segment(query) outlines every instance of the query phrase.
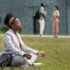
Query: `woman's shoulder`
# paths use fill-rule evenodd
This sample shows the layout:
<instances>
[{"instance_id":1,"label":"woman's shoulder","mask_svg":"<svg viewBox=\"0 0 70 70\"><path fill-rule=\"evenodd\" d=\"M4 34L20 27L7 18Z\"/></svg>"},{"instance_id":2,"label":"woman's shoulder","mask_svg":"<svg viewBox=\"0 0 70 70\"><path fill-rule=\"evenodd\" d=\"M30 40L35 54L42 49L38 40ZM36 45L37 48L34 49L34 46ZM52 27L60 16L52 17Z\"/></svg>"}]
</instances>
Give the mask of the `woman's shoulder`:
<instances>
[{"instance_id":1,"label":"woman's shoulder","mask_svg":"<svg viewBox=\"0 0 70 70\"><path fill-rule=\"evenodd\" d=\"M59 13L59 10L56 10L57 13Z\"/></svg>"},{"instance_id":2,"label":"woman's shoulder","mask_svg":"<svg viewBox=\"0 0 70 70\"><path fill-rule=\"evenodd\" d=\"M7 36L12 36L13 34L12 30L10 29L4 34L5 38Z\"/></svg>"}]
</instances>

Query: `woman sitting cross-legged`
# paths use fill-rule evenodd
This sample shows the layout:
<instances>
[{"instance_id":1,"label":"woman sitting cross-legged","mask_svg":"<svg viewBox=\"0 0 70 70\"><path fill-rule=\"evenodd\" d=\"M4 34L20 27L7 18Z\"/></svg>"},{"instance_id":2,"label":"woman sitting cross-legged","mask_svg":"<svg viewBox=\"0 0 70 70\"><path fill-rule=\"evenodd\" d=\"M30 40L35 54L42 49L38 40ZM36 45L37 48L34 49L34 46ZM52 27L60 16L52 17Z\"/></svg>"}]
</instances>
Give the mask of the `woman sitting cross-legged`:
<instances>
[{"instance_id":1,"label":"woman sitting cross-legged","mask_svg":"<svg viewBox=\"0 0 70 70\"><path fill-rule=\"evenodd\" d=\"M19 33L15 32L21 28L21 24L18 18L15 18L12 14L8 13L5 18L4 20L5 26L6 24L9 28L9 30L5 33L4 38L3 44L4 44L3 48L3 52L4 54L8 54L11 53L12 55L12 61L11 65L14 66L21 66L28 67L30 64L30 66L41 65L41 63L35 63L33 62L37 59L37 55L43 57L45 54L45 52L41 51L43 52L40 52L31 48L30 48L23 43L25 42L22 41L20 36Z\"/></svg>"}]
</instances>

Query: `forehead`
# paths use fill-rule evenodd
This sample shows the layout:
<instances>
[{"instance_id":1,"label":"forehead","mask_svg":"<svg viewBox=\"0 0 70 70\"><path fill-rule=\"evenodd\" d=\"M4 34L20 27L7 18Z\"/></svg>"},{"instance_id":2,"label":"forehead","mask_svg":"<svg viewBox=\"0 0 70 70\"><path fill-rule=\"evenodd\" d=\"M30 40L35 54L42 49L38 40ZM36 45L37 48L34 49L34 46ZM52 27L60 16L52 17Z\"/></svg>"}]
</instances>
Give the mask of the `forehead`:
<instances>
[{"instance_id":1,"label":"forehead","mask_svg":"<svg viewBox=\"0 0 70 70\"><path fill-rule=\"evenodd\" d=\"M17 18L15 18L15 22L19 22L19 19Z\"/></svg>"}]
</instances>

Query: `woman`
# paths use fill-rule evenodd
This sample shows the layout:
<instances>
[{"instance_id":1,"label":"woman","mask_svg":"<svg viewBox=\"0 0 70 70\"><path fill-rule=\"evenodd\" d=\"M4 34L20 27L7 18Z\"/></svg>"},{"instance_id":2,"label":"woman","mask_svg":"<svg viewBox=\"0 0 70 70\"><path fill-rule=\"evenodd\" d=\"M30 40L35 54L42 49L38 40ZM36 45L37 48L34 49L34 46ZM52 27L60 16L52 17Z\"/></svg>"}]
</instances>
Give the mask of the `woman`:
<instances>
[{"instance_id":1,"label":"woman","mask_svg":"<svg viewBox=\"0 0 70 70\"><path fill-rule=\"evenodd\" d=\"M57 37L58 35L59 30L58 26L59 20L59 8L56 4L56 6L54 6L54 11L52 15L53 21L53 32L55 33L54 37Z\"/></svg>"},{"instance_id":2,"label":"woman","mask_svg":"<svg viewBox=\"0 0 70 70\"><path fill-rule=\"evenodd\" d=\"M18 18L15 18L12 14L8 13L10 14L7 14L4 21L5 25L7 25L9 28L9 30L5 33L4 38L3 45L4 43L3 49L3 53L1 54L7 54L11 53L12 55L12 66L19 66L24 65L22 66L26 67L30 65L42 65L39 63L34 63L35 59L36 61L37 55L43 57L45 54L45 52L40 52L36 50L32 49L25 45L23 41L22 41L20 36L19 33L15 32L21 28L21 24Z\"/></svg>"}]
</instances>

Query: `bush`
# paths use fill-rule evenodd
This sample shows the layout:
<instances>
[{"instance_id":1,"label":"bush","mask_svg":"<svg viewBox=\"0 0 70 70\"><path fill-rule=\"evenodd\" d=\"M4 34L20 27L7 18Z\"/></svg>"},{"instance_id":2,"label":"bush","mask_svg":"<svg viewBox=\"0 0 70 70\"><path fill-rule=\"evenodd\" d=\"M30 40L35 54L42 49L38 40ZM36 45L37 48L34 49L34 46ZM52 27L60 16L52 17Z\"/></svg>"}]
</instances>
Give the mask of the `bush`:
<instances>
[{"instance_id":1,"label":"bush","mask_svg":"<svg viewBox=\"0 0 70 70\"><path fill-rule=\"evenodd\" d=\"M0 26L0 33L5 33L9 28L7 26L3 25L4 26Z\"/></svg>"},{"instance_id":2,"label":"bush","mask_svg":"<svg viewBox=\"0 0 70 70\"><path fill-rule=\"evenodd\" d=\"M0 33L2 33L2 34L6 32L6 30L7 32L9 28L7 26L3 25L4 26L0 26ZM18 32L21 34L23 28L21 28Z\"/></svg>"}]
</instances>

